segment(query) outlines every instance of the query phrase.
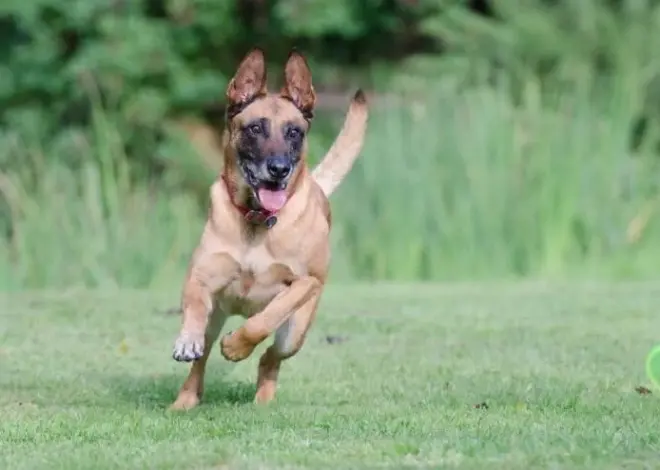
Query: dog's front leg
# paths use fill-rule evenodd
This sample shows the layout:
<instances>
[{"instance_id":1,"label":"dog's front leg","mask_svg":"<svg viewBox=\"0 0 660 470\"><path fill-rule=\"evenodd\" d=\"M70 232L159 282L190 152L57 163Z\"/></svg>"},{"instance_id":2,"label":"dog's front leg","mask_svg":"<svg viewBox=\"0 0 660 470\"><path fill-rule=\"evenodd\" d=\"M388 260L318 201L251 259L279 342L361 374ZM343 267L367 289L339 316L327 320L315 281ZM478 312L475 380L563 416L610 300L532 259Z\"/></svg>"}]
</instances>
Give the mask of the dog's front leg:
<instances>
[{"instance_id":1,"label":"dog's front leg","mask_svg":"<svg viewBox=\"0 0 660 470\"><path fill-rule=\"evenodd\" d=\"M322 286L319 280L311 276L306 276L296 280L285 290L279 294L260 312L250 318L237 330L226 335L221 342L221 352L226 359L235 362L240 361L248 357L257 345L273 333L297 310L312 298L318 296Z\"/></svg>"},{"instance_id":2,"label":"dog's front leg","mask_svg":"<svg viewBox=\"0 0 660 470\"><path fill-rule=\"evenodd\" d=\"M189 271L184 286L182 298L182 324L180 333L175 343L173 354L174 360L189 362L193 360L188 376L181 388L175 402L171 405L170 409L177 410L185 410L197 406L203 393L206 364L213 345L219 335L226 318L225 312L213 311L213 294L224 287L235 277L238 268L236 263L229 255L219 254L209 254L204 256L196 256Z\"/></svg>"},{"instance_id":3,"label":"dog's front leg","mask_svg":"<svg viewBox=\"0 0 660 470\"><path fill-rule=\"evenodd\" d=\"M209 318L213 309L213 296L237 276L238 265L232 257L224 253L196 255L190 268L184 286L182 297L182 324L180 332L173 349L173 359L182 362L189 362L199 359L204 356L204 350L211 347L205 341L205 334L209 325Z\"/></svg>"}]
</instances>

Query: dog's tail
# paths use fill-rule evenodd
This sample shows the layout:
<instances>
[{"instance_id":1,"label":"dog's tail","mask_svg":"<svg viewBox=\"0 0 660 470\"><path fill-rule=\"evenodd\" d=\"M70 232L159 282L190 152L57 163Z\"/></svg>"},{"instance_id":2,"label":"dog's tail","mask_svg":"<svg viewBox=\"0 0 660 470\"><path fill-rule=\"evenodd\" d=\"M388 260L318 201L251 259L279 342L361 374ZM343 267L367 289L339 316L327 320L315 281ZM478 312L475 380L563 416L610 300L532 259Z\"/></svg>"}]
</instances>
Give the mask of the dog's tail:
<instances>
[{"instance_id":1,"label":"dog's tail","mask_svg":"<svg viewBox=\"0 0 660 470\"><path fill-rule=\"evenodd\" d=\"M341 130L329 150L317 166L312 170L312 176L328 198L345 177L352 167L362 148L367 127L368 109L366 97L362 90L358 90L352 99Z\"/></svg>"}]
</instances>

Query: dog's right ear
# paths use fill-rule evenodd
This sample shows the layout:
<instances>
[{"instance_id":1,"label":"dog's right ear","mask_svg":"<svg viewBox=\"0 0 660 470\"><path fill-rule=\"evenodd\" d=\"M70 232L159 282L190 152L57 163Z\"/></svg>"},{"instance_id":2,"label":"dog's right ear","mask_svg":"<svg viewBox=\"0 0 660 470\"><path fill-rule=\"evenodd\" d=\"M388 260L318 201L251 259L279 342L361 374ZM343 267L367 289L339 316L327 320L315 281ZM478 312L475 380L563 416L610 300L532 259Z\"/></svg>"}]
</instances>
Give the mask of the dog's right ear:
<instances>
[{"instance_id":1,"label":"dog's right ear","mask_svg":"<svg viewBox=\"0 0 660 470\"><path fill-rule=\"evenodd\" d=\"M236 73L229 83L226 93L228 107L227 109L228 117L231 118L237 114L246 106L251 103L254 99L267 93L267 88L266 67L264 53L260 48L255 48L246 55L240 64Z\"/></svg>"}]
</instances>

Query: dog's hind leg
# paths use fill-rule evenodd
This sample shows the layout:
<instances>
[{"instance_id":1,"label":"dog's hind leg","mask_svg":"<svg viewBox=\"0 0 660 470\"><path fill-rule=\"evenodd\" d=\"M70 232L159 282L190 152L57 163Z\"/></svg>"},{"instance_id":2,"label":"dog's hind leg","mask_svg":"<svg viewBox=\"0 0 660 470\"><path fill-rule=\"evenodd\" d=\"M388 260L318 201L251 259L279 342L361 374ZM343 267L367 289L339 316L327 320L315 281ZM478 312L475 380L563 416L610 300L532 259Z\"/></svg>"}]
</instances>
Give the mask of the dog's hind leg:
<instances>
[{"instance_id":1,"label":"dog's hind leg","mask_svg":"<svg viewBox=\"0 0 660 470\"><path fill-rule=\"evenodd\" d=\"M287 321L277 329L274 342L264 353L260 358L258 371L257 388L255 403L268 403L275 397L279 372L282 361L295 355L302 347L307 333L315 317L320 298L319 294L310 299L291 315Z\"/></svg>"},{"instance_id":2,"label":"dog's hind leg","mask_svg":"<svg viewBox=\"0 0 660 470\"><path fill-rule=\"evenodd\" d=\"M192 363L189 373L179 392L176 400L170 407L171 410L186 410L197 406L203 395L205 371L207 362L214 344L217 340L223 327L227 317L223 312L216 310L210 317L206 328L205 337L205 345L203 355Z\"/></svg>"}]
</instances>

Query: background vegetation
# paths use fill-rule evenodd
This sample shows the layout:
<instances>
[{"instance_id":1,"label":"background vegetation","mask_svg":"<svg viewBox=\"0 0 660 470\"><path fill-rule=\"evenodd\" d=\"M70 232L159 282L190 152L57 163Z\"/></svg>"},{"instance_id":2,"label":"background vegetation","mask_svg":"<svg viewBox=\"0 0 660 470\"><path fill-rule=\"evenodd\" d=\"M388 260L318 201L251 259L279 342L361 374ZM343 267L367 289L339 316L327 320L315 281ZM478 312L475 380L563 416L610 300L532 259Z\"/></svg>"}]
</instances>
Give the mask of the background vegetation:
<instances>
[{"instance_id":1,"label":"background vegetation","mask_svg":"<svg viewBox=\"0 0 660 470\"><path fill-rule=\"evenodd\" d=\"M660 132L660 2L648 0L493 0L489 2L433 0L3 0L0 13L0 289L90 286L177 286L199 233L207 202L207 188L219 168L214 134L222 125L224 88L240 57L254 44L264 47L276 71L293 45L308 54L322 98L311 145L313 162L323 154L338 129L351 92L359 85L370 91L373 110L367 142L359 163L333 199L335 213L333 275L337 279L431 280L518 277L648 278L659 274Z\"/></svg>"}]
</instances>

